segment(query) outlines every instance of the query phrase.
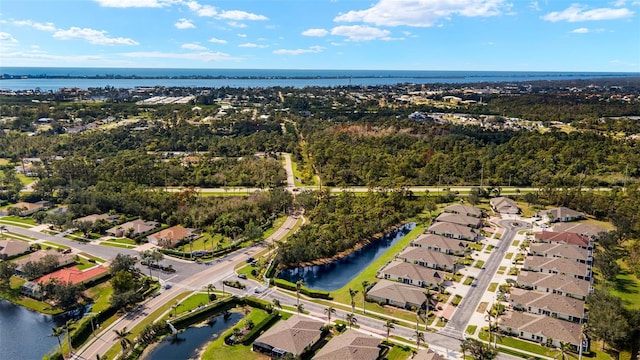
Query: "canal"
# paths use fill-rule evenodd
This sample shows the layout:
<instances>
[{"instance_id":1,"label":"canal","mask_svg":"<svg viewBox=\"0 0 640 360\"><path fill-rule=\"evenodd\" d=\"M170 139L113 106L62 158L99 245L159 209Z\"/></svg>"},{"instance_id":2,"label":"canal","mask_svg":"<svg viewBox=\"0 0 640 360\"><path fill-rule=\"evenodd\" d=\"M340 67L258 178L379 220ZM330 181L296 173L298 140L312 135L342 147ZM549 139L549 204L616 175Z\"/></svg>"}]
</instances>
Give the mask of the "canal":
<instances>
[{"instance_id":1,"label":"canal","mask_svg":"<svg viewBox=\"0 0 640 360\"><path fill-rule=\"evenodd\" d=\"M214 340L228 329L235 325L243 318L243 314L236 312L229 312L228 315L220 314L203 323L189 327L175 336L171 335L167 336L158 346L154 347L148 355L144 356L144 360L164 360L187 359L196 359L199 357L203 347L209 342Z\"/></svg>"},{"instance_id":2,"label":"canal","mask_svg":"<svg viewBox=\"0 0 640 360\"><path fill-rule=\"evenodd\" d=\"M56 338L51 336L53 327L58 327L64 324L63 318L58 319L32 311L16 305L4 300L0 300L0 358L9 360L28 359L42 359L44 355L58 346Z\"/></svg>"},{"instance_id":3,"label":"canal","mask_svg":"<svg viewBox=\"0 0 640 360\"><path fill-rule=\"evenodd\" d=\"M354 252L343 258L327 264L293 268L282 270L277 277L294 283L302 278L307 288L326 291L333 291L341 288L354 278L380 256L412 230L416 227L416 223L408 223L385 235L381 239L370 244Z\"/></svg>"}]
</instances>

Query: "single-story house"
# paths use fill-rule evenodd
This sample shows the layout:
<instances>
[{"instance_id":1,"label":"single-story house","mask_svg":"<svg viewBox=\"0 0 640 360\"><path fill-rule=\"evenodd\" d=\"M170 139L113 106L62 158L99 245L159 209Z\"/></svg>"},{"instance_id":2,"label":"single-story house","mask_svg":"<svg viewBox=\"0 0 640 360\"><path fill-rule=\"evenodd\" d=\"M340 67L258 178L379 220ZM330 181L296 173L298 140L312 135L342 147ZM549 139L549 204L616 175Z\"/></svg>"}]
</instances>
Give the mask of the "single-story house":
<instances>
[{"instance_id":1,"label":"single-story house","mask_svg":"<svg viewBox=\"0 0 640 360\"><path fill-rule=\"evenodd\" d=\"M25 253L29 252L31 248L28 242L12 239L5 239L0 241L0 259L4 260L5 259L16 257Z\"/></svg>"},{"instance_id":2,"label":"single-story house","mask_svg":"<svg viewBox=\"0 0 640 360\"><path fill-rule=\"evenodd\" d=\"M416 286L425 287L432 287L444 282L444 275L442 275L436 270L421 266L406 262L396 261L392 261L377 273L377 277L385 279L389 279Z\"/></svg>"},{"instance_id":3,"label":"single-story house","mask_svg":"<svg viewBox=\"0 0 640 360\"><path fill-rule=\"evenodd\" d=\"M575 351L581 343L580 338L582 331L581 324L570 322L546 316L507 310L499 319L498 325L503 332L525 339L543 344L550 342L552 346L560 348L562 342L570 344Z\"/></svg>"},{"instance_id":4,"label":"single-story house","mask_svg":"<svg viewBox=\"0 0 640 360\"><path fill-rule=\"evenodd\" d=\"M17 266L16 271L21 274L23 266L29 262L35 263L39 262L46 256L50 255L55 256L58 261L58 267L63 267L75 263L74 255L70 253L64 254L54 250L39 250L25 257L15 260L14 262Z\"/></svg>"},{"instance_id":5,"label":"single-story house","mask_svg":"<svg viewBox=\"0 0 640 360\"><path fill-rule=\"evenodd\" d=\"M531 255L547 257L564 258L587 264L591 264L592 260L592 256L591 251L581 247L564 243L532 243L529 248L529 254Z\"/></svg>"},{"instance_id":6,"label":"single-story house","mask_svg":"<svg viewBox=\"0 0 640 360\"><path fill-rule=\"evenodd\" d=\"M380 358L382 348L380 347L381 339L368 335L363 334L351 329L348 329L340 335L333 337L325 346L320 349L312 359L317 360L375 360Z\"/></svg>"},{"instance_id":7,"label":"single-story house","mask_svg":"<svg viewBox=\"0 0 640 360\"><path fill-rule=\"evenodd\" d=\"M74 223L88 222L92 224L99 220L104 220L110 223L114 223L121 217L118 215L113 215L105 213L101 214L95 214L89 215L75 219Z\"/></svg>"},{"instance_id":8,"label":"single-story house","mask_svg":"<svg viewBox=\"0 0 640 360\"><path fill-rule=\"evenodd\" d=\"M479 238L479 234L469 227L446 222L437 222L427 228L426 232L451 238L464 240L475 241Z\"/></svg>"},{"instance_id":9,"label":"single-story house","mask_svg":"<svg viewBox=\"0 0 640 360\"><path fill-rule=\"evenodd\" d=\"M443 211L448 213L452 213L480 218L484 217L481 209L471 206L464 205L460 204L452 204L454 205L449 205L444 208Z\"/></svg>"},{"instance_id":10,"label":"single-story house","mask_svg":"<svg viewBox=\"0 0 640 360\"><path fill-rule=\"evenodd\" d=\"M578 220L585 219L585 214L569 208L565 207L559 207L545 210L543 210L537 213L537 216L543 219L547 219L549 223L556 222L569 222Z\"/></svg>"},{"instance_id":11,"label":"single-story house","mask_svg":"<svg viewBox=\"0 0 640 360\"><path fill-rule=\"evenodd\" d=\"M299 315L295 315L285 321L280 321L255 340L252 347L254 351L262 353L273 358L280 358L288 353L296 357L311 349L321 339L323 323Z\"/></svg>"},{"instance_id":12,"label":"single-story house","mask_svg":"<svg viewBox=\"0 0 640 360\"><path fill-rule=\"evenodd\" d=\"M405 309L418 308L422 307L426 299L424 290L415 286L405 284L390 280L380 279L367 293L367 297L372 301L382 304L389 305Z\"/></svg>"},{"instance_id":13,"label":"single-story house","mask_svg":"<svg viewBox=\"0 0 640 360\"><path fill-rule=\"evenodd\" d=\"M161 226L159 223L152 221L144 221L140 219L136 219L119 225L114 226L106 231L107 234L116 237L124 237L135 238L143 234L153 230Z\"/></svg>"},{"instance_id":14,"label":"single-story house","mask_svg":"<svg viewBox=\"0 0 640 360\"><path fill-rule=\"evenodd\" d=\"M443 212L433 221L440 222L446 222L456 224L473 228L477 228L481 227L482 223L483 223L481 218L470 216L453 213L449 213Z\"/></svg>"},{"instance_id":15,"label":"single-story house","mask_svg":"<svg viewBox=\"0 0 640 360\"><path fill-rule=\"evenodd\" d=\"M590 280L591 276L591 271L590 267L583 263L568 259L560 258L552 258L536 256L530 256L525 259L522 270L540 272L554 274L564 274L584 280Z\"/></svg>"},{"instance_id":16,"label":"single-story house","mask_svg":"<svg viewBox=\"0 0 640 360\"><path fill-rule=\"evenodd\" d=\"M468 251L470 243L464 240L454 239L440 235L430 234L423 234L411 242L411 246L420 247L441 252L446 254L453 255L464 256L467 251Z\"/></svg>"},{"instance_id":17,"label":"single-story house","mask_svg":"<svg viewBox=\"0 0 640 360\"><path fill-rule=\"evenodd\" d=\"M181 226L177 225L160 231L148 236L147 237L148 242L152 244L166 248L172 248L176 246L179 242L195 239L199 234L193 229L189 228L185 228Z\"/></svg>"},{"instance_id":18,"label":"single-story house","mask_svg":"<svg viewBox=\"0 0 640 360\"><path fill-rule=\"evenodd\" d=\"M509 302L515 310L520 310L535 314L550 316L573 322L582 323L585 318L585 302L574 298L557 294L527 290L516 288L512 288L509 297Z\"/></svg>"},{"instance_id":19,"label":"single-story house","mask_svg":"<svg viewBox=\"0 0 640 360\"><path fill-rule=\"evenodd\" d=\"M19 290L21 294L37 299L41 299L43 295L42 288L41 284L36 283L32 281L28 281L21 285L20 290Z\"/></svg>"},{"instance_id":20,"label":"single-story house","mask_svg":"<svg viewBox=\"0 0 640 360\"><path fill-rule=\"evenodd\" d=\"M408 246L394 258L396 259L431 268L451 272L454 270L454 265L460 258L452 255L448 255L438 251L426 249L426 248Z\"/></svg>"},{"instance_id":21,"label":"single-story house","mask_svg":"<svg viewBox=\"0 0 640 360\"><path fill-rule=\"evenodd\" d=\"M54 279L60 283L83 284L100 278L108 273L109 269L100 265L84 271L79 270L76 266L61 269L33 280L33 282L40 284L45 284Z\"/></svg>"},{"instance_id":22,"label":"single-story house","mask_svg":"<svg viewBox=\"0 0 640 360\"><path fill-rule=\"evenodd\" d=\"M28 216L42 210L47 210L51 205L51 203L47 201L40 201L35 203L25 202L19 202L15 204L8 207L8 210L16 209L18 216Z\"/></svg>"},{"instance_id":23,"label":"single-story house","mask_svg":"<svg viewBox=\"0 0 640 360\"><path fill-rule=\"evenodd\" d=\"M574 233L589 237L595 239L603 234L608 232L606 229L595 225L583 223L558 223L553 226L553 231L558 232L565 232Z\"/></svg>"},{"instance_id":24,"label":"single-story house","mask_svg":"<svg viewBox=\"0 0 640 360\"><path fill-rule=\"evenodd\" d=\"M498 213L503 214L518 214L520 211L515 201L509 198L505 197L498 197L490 199L490 205L493 210Z\"/></svg>"},{"instance_id":25,"label":"single-story house","mask_svg":"<svg viewBox=\"0 0 640 360\"><path fill-rule=\"evenodd\" d=\"M559 274L552 274L537 272L523 271L518 274L516 282L519 286L547 293L552 293L577 298L575 299L585 300L588 294L592 291L592 287L589 281L578 279L571 276Z\"/></svg>"},{"instance_id":26,"label":"single-story house","mask_svg":"<svg viewBox=\"0 0 640 360\"><path fill-rule=\"evenodd\" d=\"M593 246L592 241L590 237L575 233L569 232L562 232L544 231L542 232L538 232L534 234L534 237L537 242L548 243L560 243L574 245L580 247L584 249L591 250Z\"/></svg>"},{"instance_id":27,"label":"single-story house","mask_svg":"<svg viewBox=\"0 0 640 360\"><path fill-rule=\"evenodd\" d=\"M430 349L420 349L412 358L411 356L411 360L446 360L442 356Z\"/></svg>"}]
</instances>

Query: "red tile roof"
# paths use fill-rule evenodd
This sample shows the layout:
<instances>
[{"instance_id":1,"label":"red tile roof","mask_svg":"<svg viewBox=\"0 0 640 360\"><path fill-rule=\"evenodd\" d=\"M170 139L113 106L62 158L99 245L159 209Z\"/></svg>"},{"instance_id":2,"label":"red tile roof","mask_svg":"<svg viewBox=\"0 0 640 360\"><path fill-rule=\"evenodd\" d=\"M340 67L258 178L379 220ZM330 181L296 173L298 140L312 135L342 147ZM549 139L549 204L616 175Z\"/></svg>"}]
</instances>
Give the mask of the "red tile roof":
<instances>
[{"instance_id":1,"label":"red tile roof","mask_svg":"<svg viewBox=\"0 0 640 360\"><path fill-rule=\"evenodd\" d=\"M43 276L33 281L36 283L46 283L51 280L54 279L62 283L66 283L79 284L86 282L95 278L107 272L109 270L101 265L84 271L79 270L76 266L65 268L59 270Z\"/></svg>"},{"instance_id":2,"label":"red tile roof","mask_svg":"<svg viewBox=\"0 0 640 360\"><path fill-rule=\"evenodd\" d=\"M590 241L588 237L574 233L566 232L557 232L543 231L545 232L535 233L535 239L542 240L548 242L564 243L587 247L590 245Z\"/></svg>"}]
</instances>

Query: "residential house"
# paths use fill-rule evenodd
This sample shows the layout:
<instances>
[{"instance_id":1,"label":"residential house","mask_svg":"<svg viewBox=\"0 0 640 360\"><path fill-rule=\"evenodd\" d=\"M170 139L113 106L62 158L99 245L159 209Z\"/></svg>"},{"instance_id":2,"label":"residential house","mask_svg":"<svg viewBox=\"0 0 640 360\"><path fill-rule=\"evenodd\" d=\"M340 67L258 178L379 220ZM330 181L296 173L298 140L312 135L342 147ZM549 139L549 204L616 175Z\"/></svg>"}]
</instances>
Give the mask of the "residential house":
<instances>
[{"instance_id":1,"label":"residential house","mask_svg":"<svg viewBox=\"0 0 640 360\"><path fill-rule=\"evenodd\" d=\"M593 247L591 238L587 236L582 235L575 233L567 232L563 232L543 231L543 232L534 233L534 237L537 242L548 243L557 243L573 245L588 250L592 250Z\"/></svg>"},{"instance_id":2,"label":"residential house","mask_svg":"<svg viewBox=\"0 0 640 360\"><path fill-rule=\"evenodd\" d=\"M481 209L471 206L464 205L460 204L452 204L454 205L449 205L444 208L443 211L448 213L452 213L480 218L484 217Z\"/></svg>"},{"instance_id":3,"label":"residential house","mask_svg":"<svg viewBox=\"0 0 640 360\"><path fill-rule=\"evenodd\" d=\"M433 234L440 235L451 238L456 239L464 240L475 241L479 238L479 234L469 227L451 223L445 222L437 222L427 228L426 232Z\"/></svg>"},{"instance_id":4,"label":"residential house","mask_svg":"<svg viewBox=\"0 0 640 360\"><path fill-rule=\"evenodd\" d=\"M315 360L375 360L381 358L381 339L368 335L363 334L351 329L347 329L344 333L334 337L323 347L317 353L312 359Z\"/></svg>"},{"instance_id":5,"label":"residential house","mask_svg":"<svg viewBox=\"0 0 640 360\"><path fill-rule=\"evenodd\" d=\"M445 358L440 355L432 350L430 349L419 349L411 358L411 360L445 360Z\"/></svg>"},{"instance_id":6,"label":"residential house","mask_svg":"<svg viewBox=\"0 0 640 360\"><path fill-rule=\"evenodd\" d=\"M32 281L38 284L45 284L50 281L54 280L60 283L75 284L84 284L98 279L109 273L109 269L100 265L84 271L79 270L77 266L70 267L61 269L48 274L34 280Z\"/></svg>"},{"instance_id":7,"label":"residential house","mask_svg":"<svg viewBox=\"0 0 640 360\"><path fill-rule=\"evenodd\" d=\"M535 256L527 257L527 258L524 262L522 269L527 271L531 271L555 274L564 274L575 277L575 278L589 281L591 278L591 270L589 266L569 259L559 258L552 258Z\"/></svg>"},{"instance_id":8,"label":"residential house","mask_svg":"<svg viewBox=\"0 0 640 360\"><path fill-rule=\"evenodd\" d=\"M26 282L20 286L20 288L19 292L24 295L37 299L42 299L43 294L43 290L41 285L32 281L28 281Z\"/></svg>"},{"instance_id":9,"label":"residential house","mask_svg":"<svg viewBox=\"0 0 640 360\"><path fill-rule=\"evenodd\" d=\"M152 244L166 248L172 248L176 246L180 242L192 240L198 237L199 234L193 229L189 228L185 228L181 226L177 225L160 231L148 236L147 237L148 242Z\"/></svg>"},{"instance_id":10,"label":"residential house","mask_svg":"<svg viewBox=\"0 0 640 360\"><path fill-rule=\"evenodd\" d=\"M5 260L16 257L25 253L29 252L31 248L28 242L12 239L5 239L0 241L0 260Z\"/></svg>"},{"instance_id":11,"label":"residential house","mask_svg":"<svg viewBox=\"0 0 640 360\"><path fill-rule=\"evenodd\" d=\"M563 258L572 260L589 265L592 263L592 255L591 251L578 246L566 244L567 243L532 243L529 248L529 255L548 257Z\"/></svg>"},{"instance_id":12,"label":"residential house","mask_svg":"<svg viewBox=\"0 0 640 360\"><path fill-rule=\"evenodd\" d=\"M574 298L557 294L526 290L518 288L512 288L509 297L509 302L514 309L524 311L531 313L549 316L573 322L582 323L585 318L585 302Z\"/></svg>"},{"instance_id":13,"label":"residential house","mask_svg":"<svg viewBox=\"0 0 640 360\"><path fill-rule=\"evenodd\" d=\"M490 199L490 205L493 210L498 213L503 214L518 214L520 211L515 201L509 198L505 197L498 197Z\"/></svg>"},{"instance_id":14,"label":"residential house","mask_svg":"<svg viewBox=\"0 0 640 360\"><path fill-rule=\"evenodd\" d=\"M543 273L539 272L523 271L518 274L516 282L517 282L518 286L543 292L556 294L573 297L581 300L585 300L588 294L592 291L592 287L589 281L578 279L568 275Z\"/></svg>"},{"instance_id":15,"label":"residential house","mask_svg":"<svg viewBox=\"0 0 640 360\"><path fill-rule=\"evenodd\" d=\"M406 262L395 261L391 261L383 269L378 272L377 277L385 279L389 279L416 286L425 287L432 287L444 282L444 276L436 270L421 266Z\"/></svg>"},{"instance_id":16,"label":"residential house","mask_svg":"<svg viewBox=\"0 0 640 360\"><path fill-rule=\"evenodd\" d=\"M321 339L323 323L299 315L295 315L288 319L277 323L263 334L257 338L253 344L253 350L267 355L273 358L280 358L288 354L297 357L309 350Z\"/></svg>"},{"instance_id":17,"label":"residential house","mask_svg":"<svg viewBox=\"0 0 640 360\"><path fill-rule=\"evenodd\" d=\"M565 207L559 207L545 210L543 210L537 213L537 216L543 219L547 219L549 223L558 222L569 222L579 220L585 218L585 214L569 208Z\"/></svg>"},{"instance_id":18,"label":"residential house","mask_svg":"<svg viewBox=\"0 0 640 360\"><path fill-rule=\"evenodd\" d=\"M405 309L418 308L422 307L426 299L424 290L415 286L403 284L395 281L380 279L367 293L367 298L379 304L389 305Z\"/></svg>"},{"instance_id":19,"label":"residential house","mask_svg":"<svg viewBox=\"0 0 640 360\"><path fill-rule=\"evenodd\" d=\"M35 203L25 202L19 202L15 204L7 207L11 214L11 209L15 209L17 215L22 216L22 217L31 215L39 211L46 210L51 206L51 203L47 201L40 201Z\"/></svg>"},{"instance_id":20,"label":"residential house","mask_svg":"<svg viewBox=\"0 0 640 360\"><path fill-rule=\"evenodd\" d=\"M408 246L400 254L396 255L396 259L408 262L422 266L444 271L453 272L455 263L461 258L452 255L448 255L438 251L426 249L426 248Z\"/></svg>"},{"instance_id":21,"label":"residential house","mask_svg":"<svg viewBox=\"0 0 640 360\"><path fill-rule=\"evenodd\" d=\"M470 216L453 213L449 213L443 212L433 221L440 222L446 222L456 224L473 228L477 228L481 227L482 223L483 223L481 218Z\"/></svg>"},{"instance_id":22,"label":"residential house","mask_svg":"<svg viewBox=\"0 0 640 360\"><path fill-rule=\"evenodd\" d=\"M92 224L99 220L103 220L105 221L113 224L113 223L117 222L120 217L119 215L113 215L105 213L101 214L94 214L78 218L74 220L74 223L88 222Z\"/></svg>"},{"instance_id":23,"label":"residential house","mask_svg":"<svg viewBox=\"0 0 640 360\"><path fill-rule=\"evenodd\" d=\"M117 225L106 231L107 234L114 237L124 237L135 238L143 234L151 231L155 229L161 227L159 223L152 221L144 221L140 219L136 219L119 225Z\"/></svg>"},{"instance_id":24,"label":"residential house","mask_svg":"<svg viewBox=\"0 0 640 360\"><path fill-rule=\"evenodd\" d=\"M39 250L25 257L15 260L14 262L17 266L16 271L18 274L22 274L22 269L25 264L29 262L36 263L41 261L45 256L50 255L55 256L58 262L58 268L63 267L75 263L74 255L70 253L64 254L54 250Z\"/></svg>"},{"instance_id":25,"label":"residential house","mask_svg":"<svg viewBox=\"0 0 640 360\"><path fill-rule=\"evenodd\" d=\"M593 239L598 238L601 234L609 232L606 229L595 225L583 223L558 223L553 226L553 231L558 232L565 232L574 233L589 237Z\"/></svg>"},{"instance_id":26,"label":"residential house","mask_svg":"<svg viewBox=\"0 0 640 360\"><path fill-rule=\"evenodd\" d=\"M568 344L576 351L581 343L580 338L582 329L580 324L553 318L552 317L508 310L499 318L498 323L501 330L506 333L525 339L543 344L548 344L560 348L563 342Z\"/></svg>"},{"instance_id":27,"label":"residential house","mask_svg":"<svg viewBox=\"0 0 640 360\"><path fill-rule=\"evenodd\" d=\"M447 254L451 255L464 256L469 248L469 242L462 240L454 239L440 235L430 234L423 234L411 242L411 246L420 247L441 252Z\"/></svg>"}]
</instances>

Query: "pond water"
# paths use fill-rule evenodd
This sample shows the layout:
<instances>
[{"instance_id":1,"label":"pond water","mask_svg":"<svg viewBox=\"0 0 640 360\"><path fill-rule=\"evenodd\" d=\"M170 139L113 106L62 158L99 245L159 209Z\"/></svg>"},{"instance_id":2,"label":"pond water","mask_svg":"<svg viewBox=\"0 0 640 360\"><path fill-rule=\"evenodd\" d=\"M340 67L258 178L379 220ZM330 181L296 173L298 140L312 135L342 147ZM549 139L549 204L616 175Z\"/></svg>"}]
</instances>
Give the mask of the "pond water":
<instances>
[{"instance_id":1,"label":"pond water","mask_svg":"<svg viewBox=\"0 0 640 360\"><path fill-rule=\"evenodd\" d=\"M341 288L354 278L380 256L412 230L416 227L416 223L408 223L385 235L381 239L366 246L341 259L327 264L293 268L282 270L277 277L291 282L295 282L301 279L304 281L306 287L317 290L330 291L336 290Z\"/></svg>"},{"instance_id":2,"label":"pond water","mask_svg":"<svg viewBox=\"0 0 640 360\"><path fill-rule=\"evenodd\" d=\"M225 331L238 323L243 317L242 313L234 312L230 312L226 317L222 314L213 317L206 322L195 326L190 326L175 336L169 335L147 355L143 358L146 360L164 360L187 359L196 359L199 357L201 348L209 342L214 340Z\"/></svg>"},{"instance_id":3,"label":"pond water","mask_svg":"<svg viewBox=\"0 0 640 360\"><path fill-rule=\"evenodd\" d=\"M64 323L64 319L57 317L56 318L38 313L13 304L7 301L0 300L0 358L9 360L16 359L40 359L51 350L54 350L58 345L56 338L49 336L52 332L52 328L60 326Z\"/></svg>"}]
</instances>

